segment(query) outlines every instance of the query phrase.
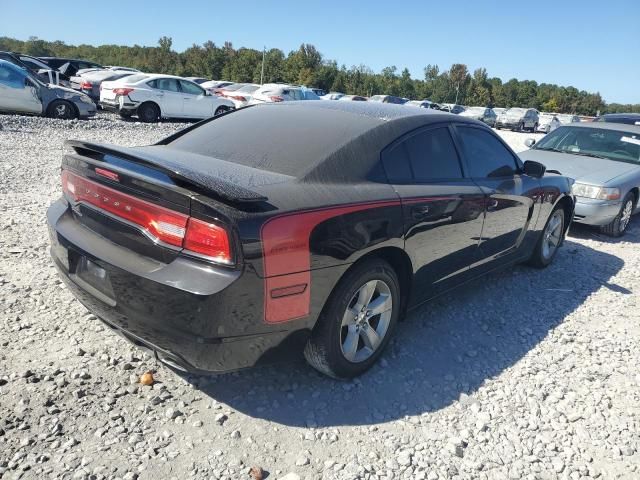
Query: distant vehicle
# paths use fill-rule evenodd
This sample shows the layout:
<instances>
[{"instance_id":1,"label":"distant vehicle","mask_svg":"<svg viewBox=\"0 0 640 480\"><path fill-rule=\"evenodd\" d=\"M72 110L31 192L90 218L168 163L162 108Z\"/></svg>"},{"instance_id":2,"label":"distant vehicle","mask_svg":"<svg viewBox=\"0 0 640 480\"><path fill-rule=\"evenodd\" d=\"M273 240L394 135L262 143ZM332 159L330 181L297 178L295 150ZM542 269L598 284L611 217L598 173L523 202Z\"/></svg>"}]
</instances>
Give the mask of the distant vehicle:
<instances>
[{"instance_id":1,"label":"distant vehicle","mask_svg":"<svg viewBox=\"0 0 640 480\"><path fill-rule=\"evenodd\" d=\"M224 113L236 107L230 100L211 94L195 83L180 77L156 74L135 74L115 81L103 82L100 94L100 104L104 109L117 112L125 119L135 114L142 122L156 122L163 118L178 118L201 119L207 118Z\"/></svg>"},{"instance_id":2,"label":"distant vehicle","mask_svg":"<svg viewBox=\"0 0 640 480\"><path fill-rule=\"evenodd\" d=\"M0 51L0 59L7 61L21 67L26 68L36 75L38 79L45 83L56 84L60 84L64 86L68 86L68 77L53 69L37 58L27 55L15 52Z\"/></svg>"},{"instance_id":3,"label":"distant vehicle","mask_svg":"<svg viewBox=\"0 0 640 480\"><path fill-rule=\"evenodd\" d=\"M37 57L51 68L57 70L65 75L69 77L77 75L78 70L93 68L103 69L104 67L97 63L89 61L76 59L53 57Z\"/></svg>"},{"instance_id":4,"label":"distant vehicle","mask_svg":"<svg viewBox=\"0 0 640 480\"><path fill-rule=\"evenodd\" d=\"M407 100L400 97L389 95L375 95L371 97L370 97L369 101L376 102L395 104L405 104Z\"/></svg>"},{"instance_id":5,"label":"distant vehicle","mask_svg":"<svg viewBox=\"0 0 640 480\"><path fill-rule=\"evenodd\" d=\"M245 86L251 84L245 83L233 83L224 87L220 87L214 88L212 93L216 94L217 95L224 95L228 93L234 92L239 89Z\"/></svg>"},{"instance_id":6,"label":"distant vehicle","mask_svg":"<svg viewBox=\"0 0 640 480\"><path fill-rule=\"evenodd\" d=\"M240 108L248 105L252 98L253 94L261 85L255 84L247 84L236 90L223 94L224 97L230 100L235 104L235 108Z\"/></svg>"},{"instance_id":7,"label":"distant vehicle","mask_svg":"<svg viewBox=\"0 0 640 480\"><path fill-rule=\"evenodd\" d=\"M634 125L640 125L640 113L617 113L613 114L605 114L597 117L592 121L597 122L603 122L618 123Z\"/></svg>"},{"instance_id":8,"label":"distant vehicle","mask_svg":"<svg viewBox=\"0 0 640 480\"><path fill-rule=\"evenodd\" d=\"M524 144L532 148L519 154L523 160L533 160L576 180L571 190L577 201L574 214L574 221L591 225L599 226L604 233L616 237L624 235L633 214L638 212L640 185L640 126L633 125L599 122L583 122L561 126L536 143L534 139L528 139Z\"/></svg>"},{"instance_id":9,"label":"distant vehicle","mask_svg":"<svg viewBox=\"0 0 640 480\"><path fill-rule=\"evenodd\" d=\"M406 102L405 105L428 109L440 110L441 109L440 105L434 102L432 102L428 100L413 100Z\"/></svg>"},{"instance_id":10,"label":"distant vehicle","mask_svg":"<svg viewBox=\"0 0 640 480\"><path fill-rule=\"evenodd\" d=\"M557 116L559 121L562 125L581 122L581 120L579 116L571 114L558 114Z\"/></svg>"},{"instance_id":11,"label":"distant vehicle","mask_svg":"<svg viewBox=\"0 0 640 480\"><path fill-rule=\"evenodd\" d=\"M367 97L356 95L344 95L337 100L342 101L368 101Z\"/></svg>"},{"instance_id":12,"label":"distant vehicle","mask_svg":"<svg viewBox=\"0 0 640 480\"><path fill-rule=\"evenodd\" d=\"M312 100L319 100L320 98L312 91L304 87L281 84L264 84L254 92L252 100L248 104L254 104L278 102L289 101Z\"/></svg>"},{"instance_id":13,"label":"distant vehicle","mask_svg":"<svg viewBox=\"0 0 640 480\"><path fill-rule=\"evenodd\" d=\"M201 85L201 87L213 93L215 89L223 88L227 86L231 85L235 82L224 81L220 81L213 80L205 82L199 85Z\"/></svg>"},{"instance_id":14,"label":"distant vehicle","mask_svg":"<svg viewBox=\"0 0 640 480\"><path fill-rule=\"evenodd\" d=\"M320 97L323 100L338 100L346 95L344 93L336 92L330 92Z\"/></svg>"},{"instance_id":15,"label":"distant vehicle","mask_svg":"<svg viewBox=\"0 0 640 480\"><path fill-rule=\"evenodd\" d=\"M499 116L507 110L506 108L498 107L493 107L492 109L496 115L497 116Z\"/></svg>"},{"instance_id":16,"label":"distant vehicle","mask_svg":"<svg viewBox=\"0 0 640 480\"><path fill-rule=\"evenodd\" d=\"M495 125L495 129L506 128L519 131L523 131L527 130L531 132L535 132L539 123L539 116L537 110L530 108L519 108L515 107L507 110L497 117L497 120Z\"/></svg>"},{"instance_id":17,"label":"distant vehicle","mask_svg":"<svg viewBox=\"0 0 640 480\"><path fill-rule=\"evenodd\" d=\"M496 123L497 116L491 108L485 107L471 107L460 113L460 115L466 117L475 119L483 122L492 127L494 127Z\"/></svg>"},{"instance_id":18,"label":"distant vehicle","mask_svg":"<svg viewBox=\"0 0 640 480\"><path fill-rule=\"evenodd\" d=\"M545 113L541 113L539 116L539 121L538 125L536 129L537 132L549 133L557 128L561 125L557 115Z\"/></svg>"},{"instance_id":19,"label":"distant vehicle","mask_svg":"<svg viewBox=\"0 0 640 480\"><path fill-rule=\"evenodd\" d=\"M87 95L60 86L44 83L34 74L29 69L21 67L4 60L0 60L0 111L7 113L15 113L46 116L54 118L64 119L87 118L96 114L96 105Z\"/></svg>"},{"instance_id":20,"label":"distant vehicle","mask_svg":"<svg viewBox=\"0 0 640 480\"><path fill-rule=\"evenodd\" d=\"M440 110L455 114L460 114L465 111L465 107L461 105L447 103L444 103L440 104Z\"/></svg>"},{"instance_id":21,"label":"distant vehicle","mask_svg":"<svg viewBox=\"0 0 640 480\"><path fill-rule=\"evenodd\" d=\"M313 91L317 96L321 97L325 95L326 95L326 91L324 89L312 87L309 87L309 89Z\"/></svg>"},{"instance_id":22,"label":"distant vehicle","mask_svg":"<svg viewBox=\"0 0 640 480\"><path fill-rule=\"evenodd\" d=\"M126 77L134 75L136 72L113 70L96 70L76 76L70 77L70 85L72 89L86 93L97 105L100 100L100 88L103 81L114 81Z\"/></svg>"},{"instance_id":23,"label":"distant vehicle","mask_svg":"<svg viewBox=\"0 0 640 480\"><path fill-rule=\"evenodd\" d=\"M104 68L109 70L122 71L127 71L136 73L140 73L142 72L138 69L133 68L129 67L117 66L105 66Z\"/></svg>"},{"instance_id":24,"label":"distant vehicle","mask_svg":"<svg viewBox=\"0 0 640 480\"><path fill-rule=\"evenodd\" d=\"M112 66L106 67L95 67L79 69L74 76L83 75L89 73L100 71L115 71L124 72L137 73L141 73L140 70L135 69L127 67Z\"/></svg>"},{"instance_id":25,"label":"distant vehicle","mask_svg":"<svg viewBox=\"0 0 640 480\"><path fill-rule=\"evenodd\" d=\"M210 80L206 78L200 77L183 77L199 85L201 85L206 82L209 82Z\"/></svg>"}]
</instances>

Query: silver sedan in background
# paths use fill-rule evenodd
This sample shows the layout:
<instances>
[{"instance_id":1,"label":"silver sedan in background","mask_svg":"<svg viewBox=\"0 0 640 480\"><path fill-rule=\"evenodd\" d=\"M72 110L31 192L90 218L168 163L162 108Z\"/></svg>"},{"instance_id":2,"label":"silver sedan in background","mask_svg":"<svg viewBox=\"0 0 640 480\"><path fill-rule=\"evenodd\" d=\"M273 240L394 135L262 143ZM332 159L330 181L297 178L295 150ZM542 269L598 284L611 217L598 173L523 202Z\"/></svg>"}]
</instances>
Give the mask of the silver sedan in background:
<instances>
[{"instance_id":1,"label":"silver sedan in background","mask_svg":"<svg viewBox=\"0 0 640 480\"><path fill-rule=\"evenodd\" d=\"M483 107L469 107L459 115L466 117L475 119L481 121L490 126L494 127L496 123L497 116L491 108Z\"/></svg>"},{"instance_id":2,"label":"silver sedan in background","mask_svg":"<svg viewBox=\"0 0 640 480\"><path fill-rule=\"evenodd\" d=\"M519 154L523 161L532 160L544 164L548 169L557 171L575 180L572 191L576 198L574 217L575 222L599 226L604 233L616 237L623 235L629 224L632 214L637 213L640 194L640 126L608 123L574 123L570 125L561 126L536 143L534 139L527 139L525 144L532 148Z\"/></svg>"}]
</instances>

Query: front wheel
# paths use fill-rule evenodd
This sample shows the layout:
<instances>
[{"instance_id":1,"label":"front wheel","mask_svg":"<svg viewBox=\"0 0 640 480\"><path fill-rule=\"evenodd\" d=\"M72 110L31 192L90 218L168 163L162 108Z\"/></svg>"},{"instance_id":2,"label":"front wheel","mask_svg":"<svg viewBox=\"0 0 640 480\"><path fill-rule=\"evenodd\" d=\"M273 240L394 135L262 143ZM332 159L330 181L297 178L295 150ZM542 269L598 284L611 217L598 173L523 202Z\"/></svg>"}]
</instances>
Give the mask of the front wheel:
<instances>
[{"instance_id":1,"label":"front wheel","mask_svg":"<svg viewBox=\"0 0 640 480\"><path fill-rule=\"evenodd\" d=\"M218 116L223 114L233 109L230 107L225 106L221 106L217 108L214 113L214 116Z\"/></svg>"},{"instance_id":2,"label":"front wheel","mask_svg":"<svg viewBox=\"0 0 640 480\"><path fill-rule=\"evenodd\" d=\"M304 353L308 363L320 372L335 378L353 378L365 372L376 362L389 341L398 319L400 308L400 290L398 278L392 267L385 261L378 259L372 259L356 266L342 278L332 293L322 312L307 344Z\"/></svg>"},{"instance_id":3,"label":"front wheel","mask_svg":"<svg viewBox=\"0 0 640 480\"><path fill-rule=\"evenodd\" d=\"M532 133L535 133L537 131L538 127L538 123L535 123L531 130Z\"/></svg>"},{"instance_id":4,"label":"front wheel","mask_svg":"<svg viewBox=\"0 0 640 480\"><path fill-rule=\"evenodd\" d=\"M545 228L540 237L528 262L533 266L539 268L545 268L552 262L563 240L565 231L564 227L565 223L565 214L564 210L561 206L557 206L553 211L547 221Z\"/></svg>"},{"instance_id":5,"label":"front wheel","mask_svg":"<svg viewBox=\"0 0 640 480\"><path fill-rule=\"evenodd\" d=\"M634 195L632 193L628 193L623 200L621 208L619 212L612 222L605 226L601 227L601 231L607 235L614 237L620 237L625 233L630 222L634 207L635 199Z\"/></svg>"},{"instance_id":6,"label":"front wheel","mask_svg":"<svg viewBox=\"0 0 640 480\"><path fill-rule=\"evenodd\" d=\"M47 110L47 116L53 118L69 120L78 118L78 116L73 105L65 100L54 100L49 106Z\"/></svg>"}]
</instances>

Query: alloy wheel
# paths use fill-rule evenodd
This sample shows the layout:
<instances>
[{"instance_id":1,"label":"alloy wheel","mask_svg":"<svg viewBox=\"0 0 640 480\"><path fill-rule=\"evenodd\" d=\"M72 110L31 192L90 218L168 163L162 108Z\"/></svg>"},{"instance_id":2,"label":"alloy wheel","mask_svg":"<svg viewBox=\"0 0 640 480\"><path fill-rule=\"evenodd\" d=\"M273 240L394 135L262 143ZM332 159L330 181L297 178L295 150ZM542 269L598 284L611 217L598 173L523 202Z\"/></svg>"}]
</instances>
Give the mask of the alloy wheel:
<instances>
[{"instance_id":1,"label":"alloy wheel","mask_svg":"<svg viewBox=\"0 0 640 480\"><path fill-rule=\"evenodd\" d=\"M630 198L625 204L622 210L620 218L619 227L620 232L624 232L629 224L631 218L633 207L633 203Z\"/></svg>"},{"instance_id":2,"label":"alloy wheel","mask_svg":"<svg viewBox=\"0 0 640 480\"><path fill-rule=\"evenodd\" d=\"M55 106L55 115L57 118L61 118L63 119L67 117L68 115L68 109L69 107L65 104L60 104Z\"/></svg>"},{"instance_id":3,"label":"alloy wheel","mask_svg":"<svg viewBox=\"0 0 640 480\"><path fill-rule=\"evenodd\" d=\"M349 362L358 363L367 360L381 345L389 327L393 309L393 302L390 288L383 280L371 280L359 288L351 299L344 313L341 325L340 338L342 354Z\"/></svg>"},{"instance_id":4,"label":"alloy wheel","mask_svg":"<svg viewBox=\"0 0 640 480\"><path fill-rule=\"evenodd\" d=\"M558 210L553 214L548 223L543 235L544 235L542 245L542 254L545 259L550 259L558 248L562 239L563 227L563 217L561 211Z\"/></svg>"}]
</instances>

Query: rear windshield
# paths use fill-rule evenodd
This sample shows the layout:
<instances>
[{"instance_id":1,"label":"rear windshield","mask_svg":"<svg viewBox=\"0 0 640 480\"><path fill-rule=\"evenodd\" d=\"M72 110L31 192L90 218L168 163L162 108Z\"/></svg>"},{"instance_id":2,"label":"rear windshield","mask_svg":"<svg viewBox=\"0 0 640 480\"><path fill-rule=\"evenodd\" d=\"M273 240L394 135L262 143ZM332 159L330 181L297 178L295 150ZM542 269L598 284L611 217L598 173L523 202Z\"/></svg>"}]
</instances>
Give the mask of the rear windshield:
<instances>
[{"instance_id":1,"label":"rear windshield","mask_svg":"<svg viewBox=\"0 0 640 480\"><path fill-rule=\"evenodd\" d=\"M128 77L127 81L130 83L135 83L145 79L148 78L148 75L140 74L135 74L137 75L132 75Z\"/></svg>"},{"instance_id":2,"label":"rear windshield","mask_svg":"<svg viewBox=\"0 0 640 480\"><path fill-rule=\"evenodd\" d=\"M262 105L246 108L214 119L184 134L167 145L172 148L221 159L246 166L295 177L300 177L317 166L340 147L381 123L368 117L326 109L311 110L291 105Z\"/></svg>"}]
</instances>

